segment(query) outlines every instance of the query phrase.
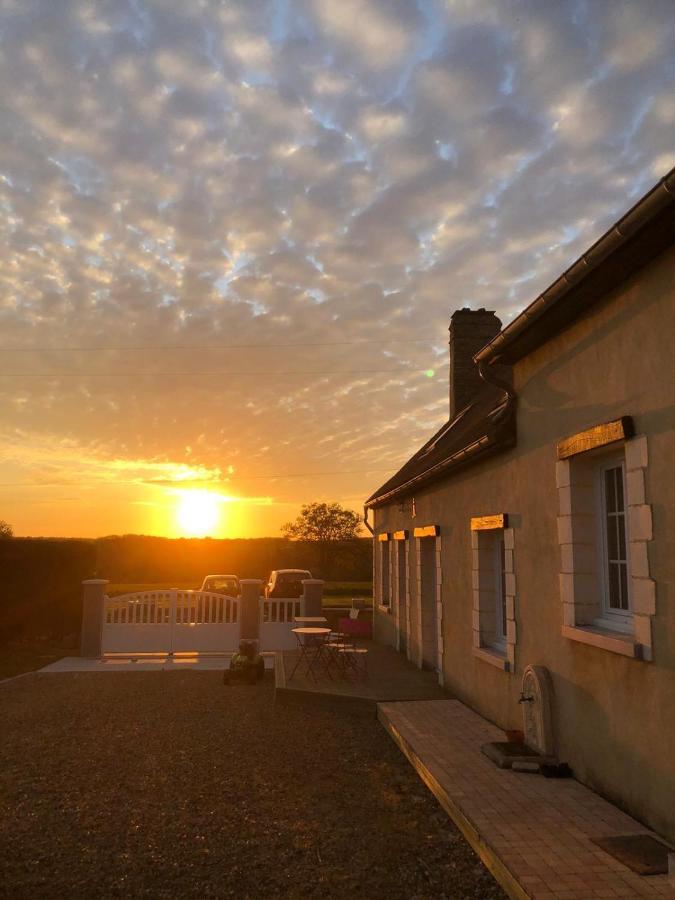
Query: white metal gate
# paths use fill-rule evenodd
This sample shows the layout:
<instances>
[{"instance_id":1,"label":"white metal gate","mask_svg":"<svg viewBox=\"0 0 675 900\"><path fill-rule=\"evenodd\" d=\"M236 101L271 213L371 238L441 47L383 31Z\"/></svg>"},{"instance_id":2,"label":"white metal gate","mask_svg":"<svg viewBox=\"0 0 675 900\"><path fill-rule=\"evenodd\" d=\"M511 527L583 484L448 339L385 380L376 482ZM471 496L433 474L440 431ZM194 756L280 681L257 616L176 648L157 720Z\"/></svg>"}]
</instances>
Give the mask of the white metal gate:
<instances>
[{"instance_id":1,"label":"white metal gate","mask_svg":"<svg viewBox=\"0 0 675 900\"><path fill-rule=\"evenodd\" d=\"M264 650L273 650L278 651L296 649L297 643L292 630L296 625L293 617L303 615L303 599L260 598L260 647Z\"/></svg>"},{"instance_id":2,"label":"white metal gate","mask_svg":"<svg viewBox=\"0 0 675 900\"><path fill-rule=\"evenodd\" d=\"M125 594L117 597L106 597L102 633L102 652L140 653L147 652L228 652L237 649L239 642L239 599L216 593L184 590L165 590Z\"/></svg>"}]
</instances>

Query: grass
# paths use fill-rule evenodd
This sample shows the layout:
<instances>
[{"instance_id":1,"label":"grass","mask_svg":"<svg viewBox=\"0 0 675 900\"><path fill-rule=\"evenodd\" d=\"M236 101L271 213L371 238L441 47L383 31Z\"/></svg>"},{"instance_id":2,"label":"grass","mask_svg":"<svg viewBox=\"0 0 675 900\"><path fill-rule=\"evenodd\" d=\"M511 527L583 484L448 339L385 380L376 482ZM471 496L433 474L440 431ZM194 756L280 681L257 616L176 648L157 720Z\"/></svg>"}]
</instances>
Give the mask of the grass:
<instances>
[{"instance_id":1,"label":"grass","mask_svg":"<svg viewBox=\"0 0 675 900\"><path fill-rule=\"evenodd\" d=\"M79 651L76 638L59 640L47 638L36 638L9 642L0 646L0 680L39 669L65 656L77 655Z\"/></svg>"}]
</instances>

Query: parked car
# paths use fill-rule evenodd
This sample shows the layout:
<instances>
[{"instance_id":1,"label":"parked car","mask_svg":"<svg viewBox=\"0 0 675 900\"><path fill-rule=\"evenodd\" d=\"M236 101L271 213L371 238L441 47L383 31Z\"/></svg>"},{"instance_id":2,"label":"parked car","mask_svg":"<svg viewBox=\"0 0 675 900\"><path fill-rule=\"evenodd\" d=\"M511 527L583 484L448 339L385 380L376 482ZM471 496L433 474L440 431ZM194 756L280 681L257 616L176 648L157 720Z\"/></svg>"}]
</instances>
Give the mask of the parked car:
<instances>
[{"instance_id":1,"label":"parked car","mask_svg":"<svg viewBox=\"0 0 675 900\"><path fill-rule=\"evenodd\" d=\"M282 569L280 570L273 570L270 574L265 589L265 596L269 598L293 598L300 597L303 592L302 580L307 579L311 579L312 575L310 571L297 569Z\"/></svg>"},{"instance_id":2,"label":"parked car","mask_svg":"<svg viewBox=\"0 0 675 900\"><path fill-rule=\"evenodd\" d=\"M200 590L209 592L220 593L228 596L237 597L240 593L240 587L238 577L234 575L210 575L205 577Z\"/></svg>"}]
</instances>

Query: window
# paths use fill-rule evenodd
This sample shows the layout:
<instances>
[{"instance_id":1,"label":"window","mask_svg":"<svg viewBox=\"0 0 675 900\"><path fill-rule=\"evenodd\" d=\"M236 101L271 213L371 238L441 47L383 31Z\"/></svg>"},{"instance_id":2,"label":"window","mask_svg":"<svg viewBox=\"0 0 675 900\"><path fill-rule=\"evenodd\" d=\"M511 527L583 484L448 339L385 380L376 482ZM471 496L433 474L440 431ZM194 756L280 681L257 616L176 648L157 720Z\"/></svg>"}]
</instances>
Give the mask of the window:
<instances>
[{"instance_id":1,"label":"window","mask_svg":"<svg viewBox=\"0 0 675 900\"><path fill-rule=\"evenodd\" d=\"M606 423L560 442L556 470L559 503L558 538L561 554L560 588L562 604L562 633L564 637L627 656L647 660L652 658L651 620L656 610L655 582L650 578L648 544L652 539L651 507L646 501L646 476L648 465L647 438L643 435L619 439L610 429L618 423Z\"/></svg>"},{"instance_id":2,"label":"window","mask_svg":"<svg viewBox=\"0 0 675 900\"><path fill-rule=\"evenodd\" d=\"M597 479L600 513L599 555L601 559L602 593L602 616L597 623L620 629L631 630L631 609L629 585L628 549L625 497L625 466L623 460L614 460L601 464L598 468Z\"/></svg>"},{"instance_id":3,"label":"window","mask_svg":"<svg viewBox=\"0 0 675 900\"><path fill-rule=\"evenodd\" d=\"M515 585L514 562L514 536L512 528L505 528L506 516L492 516L471 519L473 568L473 640L474 654L506 671L512 670L515 665Z\"/></svg>"}]
</instances>

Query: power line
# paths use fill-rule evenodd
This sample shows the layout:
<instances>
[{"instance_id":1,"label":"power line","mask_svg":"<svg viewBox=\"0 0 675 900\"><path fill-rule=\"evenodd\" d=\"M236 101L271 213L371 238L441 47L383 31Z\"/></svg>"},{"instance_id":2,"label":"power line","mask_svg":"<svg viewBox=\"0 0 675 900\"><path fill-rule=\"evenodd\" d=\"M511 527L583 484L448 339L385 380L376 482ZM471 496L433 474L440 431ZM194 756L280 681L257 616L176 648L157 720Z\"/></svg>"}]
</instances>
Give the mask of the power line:
<instances>
[{"instance_id":1,"label":"power line","mask_svg":"<svg viewBox=\"0 0 675 900\"><path fill-rule=\"evenodd\" d=\"M112 351L116 352L155 351L219 351L233 349L317 347L369 345L378 344L398 344L439 343L438 338L419 338L417 339L367 339L352 341L311 342L283 343L254 343L211 345L172 345L71 347L36 346L30 347L0 347L0 352L105 352Z\"/></svg>"}]
</instances>

